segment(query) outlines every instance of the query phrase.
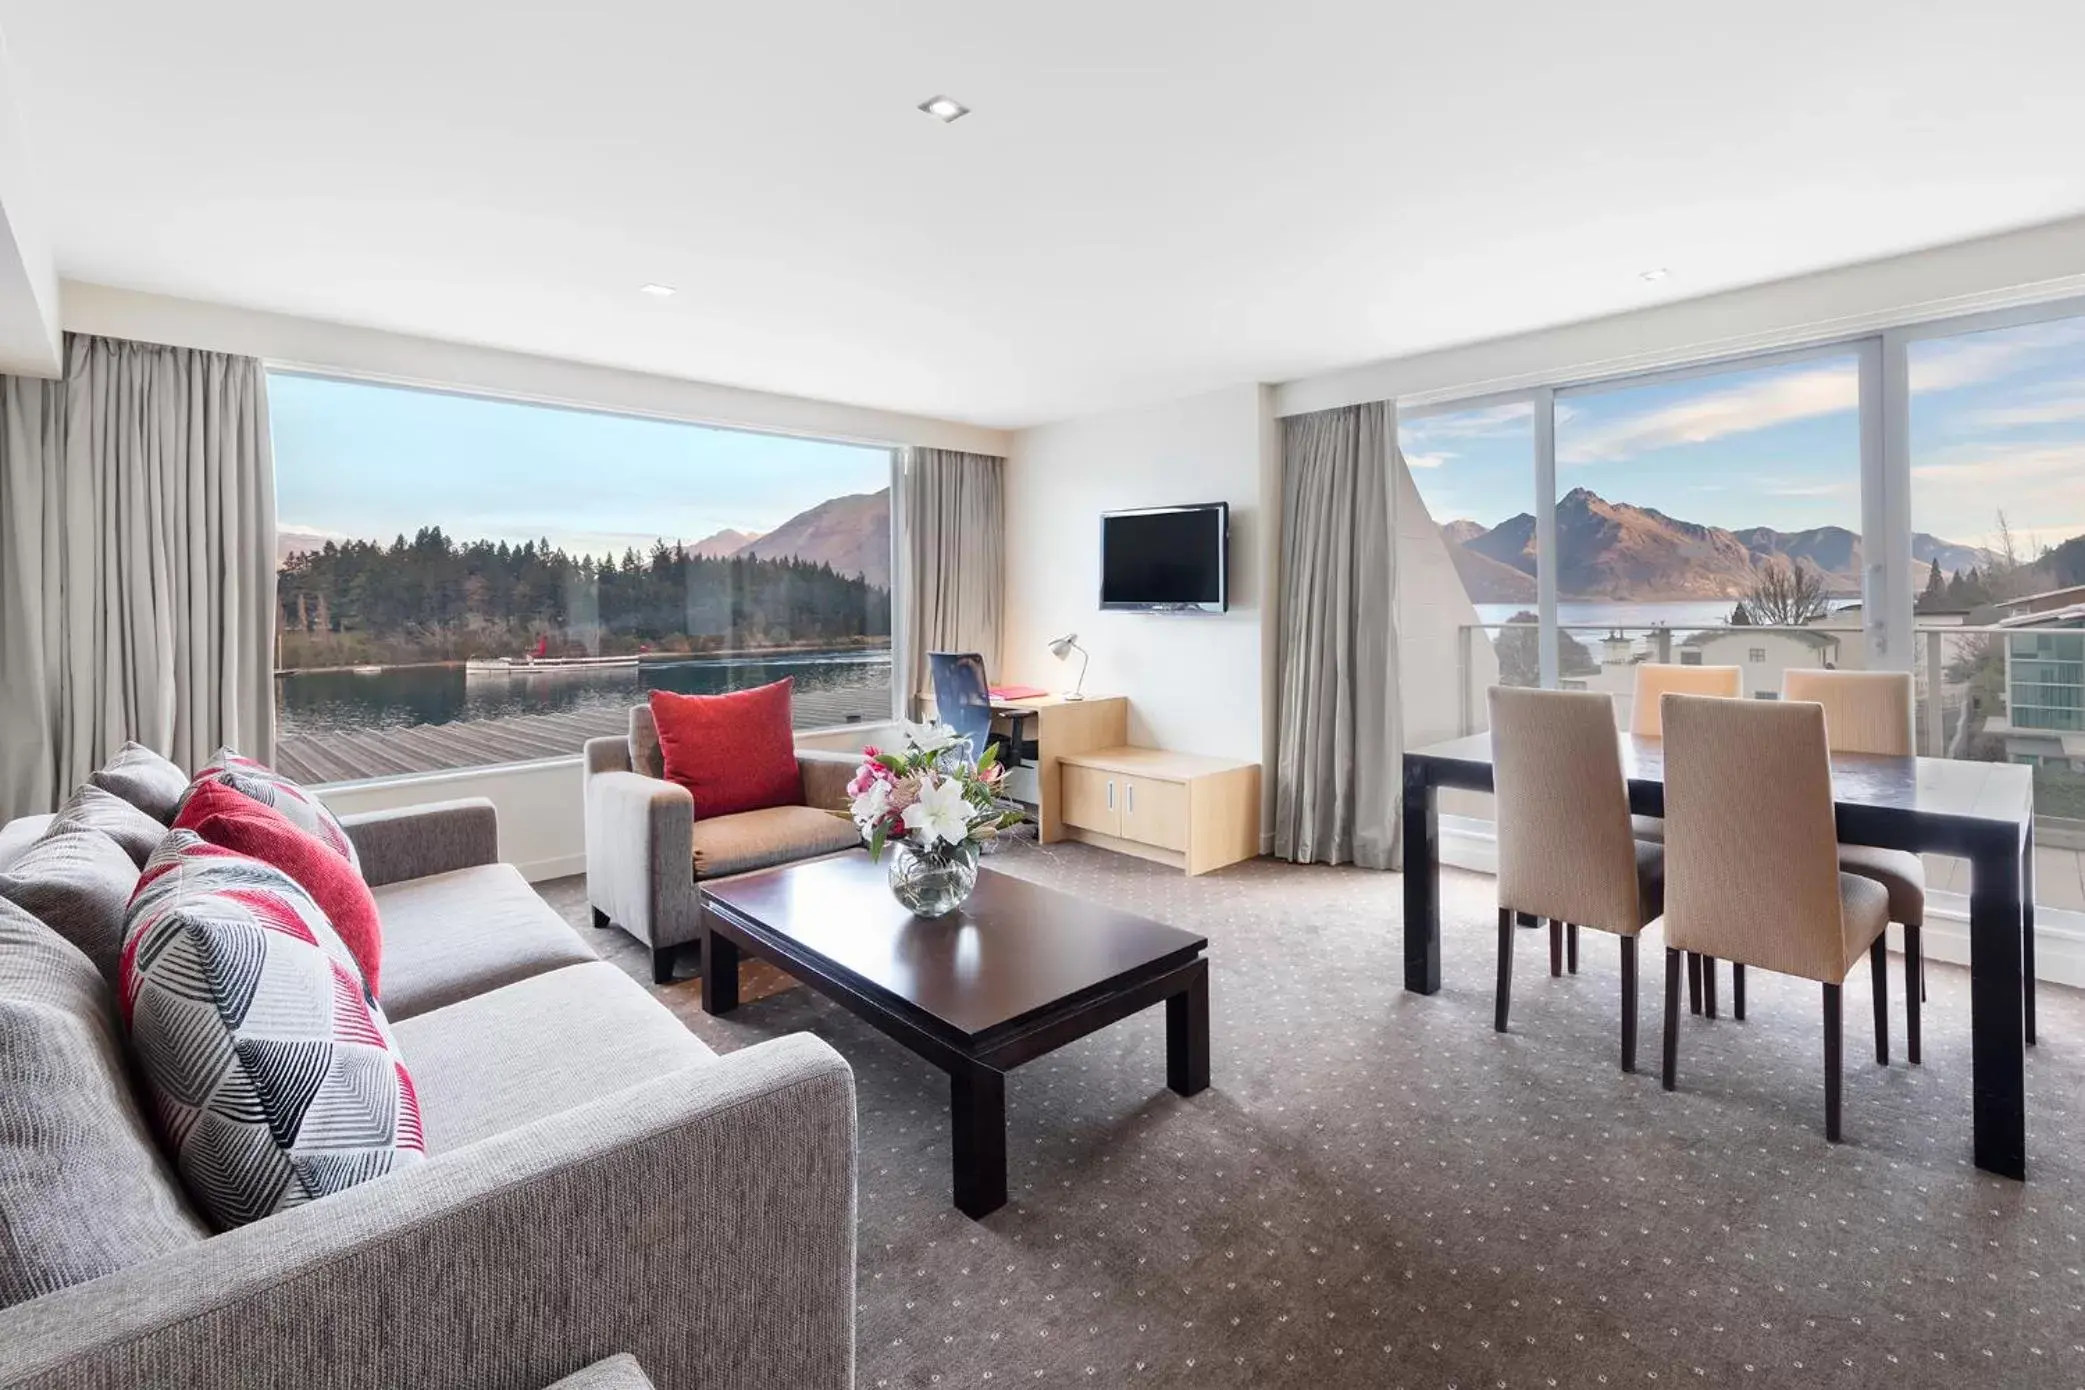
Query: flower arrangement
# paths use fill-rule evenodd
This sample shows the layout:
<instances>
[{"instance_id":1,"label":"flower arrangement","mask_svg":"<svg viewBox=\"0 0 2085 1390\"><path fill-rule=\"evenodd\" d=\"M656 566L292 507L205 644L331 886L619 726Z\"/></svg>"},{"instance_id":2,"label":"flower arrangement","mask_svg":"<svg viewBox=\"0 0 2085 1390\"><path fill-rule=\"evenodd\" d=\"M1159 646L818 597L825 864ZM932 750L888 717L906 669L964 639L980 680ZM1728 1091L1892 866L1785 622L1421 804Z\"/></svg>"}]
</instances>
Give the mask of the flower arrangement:
<instances>
[{"instance_id":1,"label":"flower arrangement","mask_svg":"<svg viewBox=\"0 0 2085 1390\"><path fill-rule=\"evenodd\" d=\"M848 787L851 817L866 838L872 858L879 859L886 843L902 843L918 854L932 855L981 844L1021 819L1020 812L1001 809L996 797L1005 775L993 746L973 759L966 739L944 725L907 722L902 726L903 751L893 752L865 746L864 759Z\"/></svg>"}]
</instances>

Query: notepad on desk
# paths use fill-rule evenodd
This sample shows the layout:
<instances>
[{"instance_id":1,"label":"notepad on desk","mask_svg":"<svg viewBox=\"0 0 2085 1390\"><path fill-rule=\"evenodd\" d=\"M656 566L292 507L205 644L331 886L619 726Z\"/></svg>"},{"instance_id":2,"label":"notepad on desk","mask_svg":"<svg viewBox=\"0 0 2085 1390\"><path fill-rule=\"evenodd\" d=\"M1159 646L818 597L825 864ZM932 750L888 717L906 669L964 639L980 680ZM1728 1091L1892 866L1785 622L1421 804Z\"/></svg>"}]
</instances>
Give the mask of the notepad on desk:
<instances>
[{"instance_id":1,"label":"notepad on desk","mask_svg":"<svg viewBox=\"0 0 2085 1390\"><path fill-rule=\"evenodd\" d=\"M988 692L991 699L1001 701L1032 699L1046 696L1049 692L1044 688L1027 685L1003 685L990 687Z\"/></svg>"}]
</instances>

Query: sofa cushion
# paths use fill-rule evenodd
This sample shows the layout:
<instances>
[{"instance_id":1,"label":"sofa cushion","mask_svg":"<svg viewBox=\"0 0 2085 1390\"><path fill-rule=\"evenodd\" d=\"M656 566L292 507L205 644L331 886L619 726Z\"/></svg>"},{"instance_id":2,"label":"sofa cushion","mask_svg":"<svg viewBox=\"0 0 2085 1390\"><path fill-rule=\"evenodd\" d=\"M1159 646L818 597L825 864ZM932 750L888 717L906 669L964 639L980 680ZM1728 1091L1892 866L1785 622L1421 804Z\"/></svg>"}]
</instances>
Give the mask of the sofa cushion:
<instances>
[{"instance_id":1,"label":"sofa cushion","mask_svg":"<svg viewBox=\"0 0 2085 1390\"><path fill-rule=\"evenodd\" d=\"M444 1153L663 1074L713 1061L715 1056L674 1015L613 964L598 961L551 971L398 1023L398 1043L412 1063L430 1153Z\"/></svg>"},{"instance_id":2,"label":"sofa cushion","mask_svg":"<svg viewBox=\"0 0 2085 1390\"><path fill-rule=\"evenodd\" d=\"M174 830L148 863L130 913L118 997L158 1125L191 1198L215 1225L226 1230L424 1161L425 1149L414 1088L380 1007L367 996L354 959L309 896L280 870L210 844L188 830Z\"/></svg>"},{"instance_id":3,"label":"sofa cushion","mask_svg":"<svg viewBox=\"0 0 2085 1390\"><path fill-rule=\"evenodd\" d=\"M76 789L53 818L53 823L97 830L107 835L125 851L140 868L159 846L167 831L167 826L121 798L90 784Z\"/></svg>"},{"instance_id":4,"label":"sofa cushion","mask_svg":"<svg viewBox=\"0 0 2085 1390\"><path fill-rule=\"evenodd\" d=\"M115 982L124 933L126 908L139 880L139 868L117 842L100 831L54 821L46 833L0 872L0 897L19 905L83 952L111 985Z\"/></svg>"},{"instance_id":5,"label":"sofa cushion","mask_svg":"<svg viewBox=\"0 0 2085 1390\"><path fill-rule=\"evenodd\" d=\"M199 1242L209 1234L156 1145L128 1080L113 991L84 954L21 909L0 901L0 1141L0 1307L6 1307Z\"/></svg>"},{"instance_id":6,"label":"sofa cushion","mask_svg":"<svg viewBox=\"0 0 2085 1390\"><path fill-rule=\"evenodd\" d=\"M851 849L862 844L860 833L851 820L808 806L785 806L696 821L693 828L694 875L700 881L762 869L797 860Z\"/></svg>"},{"instance_id":7,"label":"sofa cushion","mask_svg":"<svg viewBox=\"0 0 2085 1390\"><path fill-rule=\"evenodd\" d=\"M210 843L260 860L287 874L312 897L355 958L369 995L380 999L381 930L377 909L369 888L348 861L272 807L246 795L221 780L205 778L192 785L173 826L195 832Z\"/></svg>"},{"instance_id":8,"label":"sofa cushion","mask_svg":"<svg viewBox=\"0 0 2085 1390\"><path fill-rule=\"evenodd\" d=\"M292 780L255 761L236 754L230 748L221 748L197 775L195 785L213 780L280 812L291 823L320 840L343 857L360 874L359 860L354 844L338 820L316 797Z\"/></svg>"},{"instance_id":9,"label":"sofa cushion","mask_svg":"<svg viewBox=\"0 0 2085 1390\"><path fill-rule=\"evenodd\" d=\"M511 864L489 864L377 887L373 892L383 929L384 1007L392 1020L402 1020L546 971L599 959L593 948L540 898Z\"/></svg>"},{"instance_id":10,"label":"sofa cushion","mask_svg":"<svg viewBox=\"0 0 2085 1390\"><path fill-rule=\"evenodd\" d=\"M0 826L0 870L4 870L44 834L55 817L47 814L22 817Z\"/></svg>"},{"instance_id":11,"label":"sofa cushion","mask_svg":"<svg viewBox=\"0 0 2085 1390\"><path fill-rule=\"evenodd\" d=\"M757 809L803 803L802 784L794 753L790 706L793 680L786 678L768 685L723 695L697 696L653 689L648 696L664 757L665 779L687 788L692 797L694 818L699 820Z\"/></svg>"},{"instance_id":12,"label":"sofa cushion","mask_svg":"<svg viewBox=\"0 0 2085 1390\"><path fill-rule=\"evenodd\" d=\"M164 824L170 823L191 779L177 765L136 741L126 742L110 762L89 776L92 785L117 796Z\"/></svg>"}]
</instances>

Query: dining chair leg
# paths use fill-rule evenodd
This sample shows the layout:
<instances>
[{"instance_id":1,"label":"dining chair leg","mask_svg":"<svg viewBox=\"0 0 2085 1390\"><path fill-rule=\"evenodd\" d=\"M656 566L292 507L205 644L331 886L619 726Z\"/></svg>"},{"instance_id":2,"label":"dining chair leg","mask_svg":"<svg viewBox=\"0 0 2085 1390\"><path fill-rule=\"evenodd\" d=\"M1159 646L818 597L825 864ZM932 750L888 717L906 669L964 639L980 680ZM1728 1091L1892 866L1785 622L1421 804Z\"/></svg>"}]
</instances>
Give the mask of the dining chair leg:
<instances>
[{"instance_id":1,"label":"dining chair leg","mask_svg":"<svg viewBox=\"0 0 2085 1390\"><path fill-rule=\"evenodd\" d=\"M1732 988L1733 1018L1738 1021L1744 1021L1746 1017L1746 966L1740 962L1733 962L1732 971Z\"/></svg>"},{"instance_id":2,"label":"dining chair leg","mask_svg":"<svg viewBox=\"0 0 2085 1390\"><path fill-rule=\"evenodd\" d=\"M1638 1030L1638 942L1635 936L1619 937L1621 952L1621 1068L1624 1073L1635 1073Z\"/></svg>"},{"instance_id":3,"label":"dining chair leg","mask_svg":"<svg viewBox=\"0 0 2085 1390\"><path fill-rule=\"evenodd\" d=\"M1495 1011L1495 1032L1506 1032L1509 1014L1515 915L1510 909L1501 908L1499 912L1498 927L1499 954Z\"/></svg>"},{"instance_id":4,"label":"dining chair leg","mask_svg":"<svg viewBox=\"0 0 2085 1390\"><path fill-rule=\"evenodd\" d=\"M1569 974L1576 975L1579 970L1579 925L1575 923L1566 923L1566 967Z\"/></svg>"},{"instance_id":5,"label":"dining chair leg","mask_svg":"<svg viewBox=\"0 0 2085 1390\"><path fill-rule=\"evenodd\" d=\"M1922 947L1922 927L1917 924L1905 924L1904 929L1908 1060L1911 1065L1921 1065L1921 1008L1924 992L1924 967Z\"/></svg>"},{"instance_id":6,"label":"dining chair leg","mask_svg":"<svg viewBox=\"0 0 2085 1390\"><path fill-rule=\"evenodd\" d=\"M1561 975L1563 970L1563 947L1564 925L1559 919L1549 919L1550 972L1553 978Z\"/></svg>"},{"instance_id":7,"label":"dining chair leg","mask_svg":"<svg viewBox=\"0 0 2085 1390\"><path fill-rule=\"evenodd\" d=\"M1662 1088L1667 1091L1675 1090L1679 1015L1679 993L1682 952L1668 947L1665 951L1665 982L1663 1016Z\"/></svg>"},{"instance_id":8,"label":"dining chair leg","mask_svg":"<svg viewBox=\"0 0 2085 1390\"><path fill-rule=\"evenodd\" d=\"M1690 1013L1697 1015L1702 1014L1702 997L1701 958L1696 952L1686 952L1686 970Z\"/></svg>"},{"instance_id":9,"label":"dining chair leg","mask_svg":"<svg viewBox=\"0 0 2085 1390\"><path fill-rule=\"evenodd\" d=\"M1719 1017L1717 989L1717 958L1703 954L1701 960L1704 1014L1712 1019Z\"/></svg>"},{"instance_id":10,"label":"dining chair leg","mask_svg":"<svg viewBox=\"0 0 2085 1390\"><path fill-rule=\"evenodd\" d=\"M1888 998L1886 960L1886 934L1876 938L1869 951L1874 1017L1877 1064L1886 1067L1888 1063Z\"/></svg>"},{"instance_id":11,"label":"dining chair leg","mask_svg":"<svg viewBox=\"0 0 2085 1390\"><path fill-rule=\"evenodd\" d=\"M1836 1144L1841 1138L1843 1023L1841 985L1826 983L1823 987L1823 1012L1826 1113L1826 1138Z\"/></svg>"}]
</instances>

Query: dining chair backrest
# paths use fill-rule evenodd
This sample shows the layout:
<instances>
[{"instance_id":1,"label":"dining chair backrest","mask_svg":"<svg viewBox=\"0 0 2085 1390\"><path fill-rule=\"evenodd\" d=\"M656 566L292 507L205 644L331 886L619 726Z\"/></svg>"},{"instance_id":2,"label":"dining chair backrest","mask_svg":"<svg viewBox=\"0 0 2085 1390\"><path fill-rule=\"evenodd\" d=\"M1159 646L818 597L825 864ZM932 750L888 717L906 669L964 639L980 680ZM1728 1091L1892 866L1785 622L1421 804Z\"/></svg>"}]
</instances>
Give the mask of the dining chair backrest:
<instances>
[{"instance_id":1,"label":"dining chair backrest","mask_svg":"<svg viewBox=\"0 0 2085 1390\"><path fill-rule=\"evenodd\" d=\"M1834 752L1907 757L1914 754L1913 710L1915 681L1910 673L1882 671L1852 671L1794 668L1783 673L1782 700L1822 704L1829 747Z\"/></svg>"},{"instance_id":2,"label":"dining chair backrest","mask_svg":"<svg viewBox=\"0 0 2085 1390\"><path fill-rule=\"evenodd\" d=\"M1743 693L1742 670L1734 666L1704 666L1658 663L1641 663L1635 667L1633 703L1631 713L1630 732L1645 737L1662 737L1661 697L1667 693L1683 693L1692 695L1740 698Z\"/></svg>"},{"instance_id":3,"label":"dining chair backrest","mask_svg":"<svg viewBox=\"0 0 2085 1390\"><path fill-rule=\"evenodd\" d=\"M1666 857L1665 928L1666 946L1836 984L1843 978L1846 962L1832 784L1823 708L1813 703L1762 702L1667 693L1662 702Z\"/></svg>"},{"instance_id":4,"label":"dining chair backrest","mask_svg":"<svg viewBox=\"0 0 2085 1390\"><path fill-rule=\"evenodd\" d=\"M973 653L930 652L928 656L937 715L940 722L968 740L971 758L981 757L988 746L992 717L987 674L982 654Z\"/></svg>"},{"instance_id":5,"label":"dining chair backrest","mask_svg":"<svg viewBox=\"0 0 2085 1390\"><path fill-rule=\"evenodd\" d=\"M1635 852L1611 694L1493 686L1489 691L1500 905L1523 912L1624 933L1634 933L1642 925Z\"/></svg>"}]
</instances>

